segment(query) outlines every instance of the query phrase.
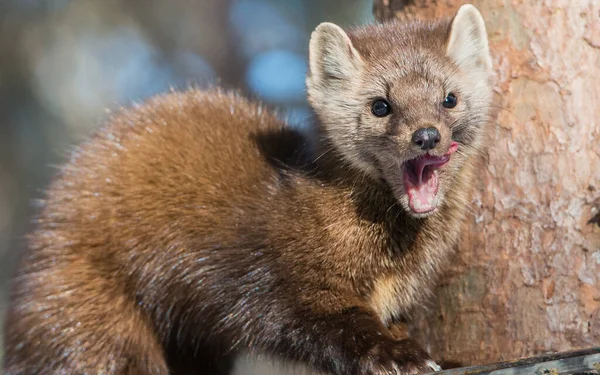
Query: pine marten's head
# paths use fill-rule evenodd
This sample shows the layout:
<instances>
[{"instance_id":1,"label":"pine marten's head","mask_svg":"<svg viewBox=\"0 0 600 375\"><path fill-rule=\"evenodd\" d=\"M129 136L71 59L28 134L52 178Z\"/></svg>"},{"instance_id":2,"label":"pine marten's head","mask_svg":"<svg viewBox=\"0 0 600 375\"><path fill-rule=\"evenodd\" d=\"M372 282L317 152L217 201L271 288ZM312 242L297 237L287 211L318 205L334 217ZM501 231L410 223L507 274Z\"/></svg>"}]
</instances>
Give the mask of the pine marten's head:
<instances>
[{"instance_id":1,"label":"pine marten's head","mask_svg":"<svg viewBox=\"0 0 600 375\"><path fill-rule=\"evenodd\" d=\"M395 22L361 28L347 33L332 23L322 23L313 33L310 43L310 71L307 79L308 97L319 118L326 136L346 159L356 168L377 179L382 179L388 184L403 207L414 216L423 217L435 212L464 164L479 148L491 101L491 61L484 22L479 12L470 4L460 8L453 20L434 23L413 22L405 24Z\"/></svg>"}]
</instances>

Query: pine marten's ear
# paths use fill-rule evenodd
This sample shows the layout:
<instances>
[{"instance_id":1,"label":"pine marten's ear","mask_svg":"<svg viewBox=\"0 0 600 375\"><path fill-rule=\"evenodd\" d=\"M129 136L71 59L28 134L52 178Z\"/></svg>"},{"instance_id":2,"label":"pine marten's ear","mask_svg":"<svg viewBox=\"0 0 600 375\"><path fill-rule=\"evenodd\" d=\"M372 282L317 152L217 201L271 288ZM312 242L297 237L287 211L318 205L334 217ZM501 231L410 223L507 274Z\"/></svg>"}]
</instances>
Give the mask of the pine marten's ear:
<instances>
[{"instance_id":1,"label":"pine marten's ear","mask_svg":"<svg viewBox=\"0 0 600 375\"><path fill-rule=\"evenodd\" d=\"M346 81L351 78L356 77L362 67L363 63L359 53L354 47L348 35L338 26L332 23L321 23L311 35L309 50L309 84L317 86L341 80Z\"/></svg>"},{"instance_id":2,"label":"pine marten's ear","mask_svg":"<svg viewBox=\"0 0 600 375\"><path fill-rule=\"evenodd\" d=\"M492 63L489 51L487 35L485 25L482 17L478 10L472 5L468 4L460 7L452 22L449 35L447 41L447 55L451 57L460 68L467 72L474 70L490 71L492 67Z\"/></svg>"}]
</instances>

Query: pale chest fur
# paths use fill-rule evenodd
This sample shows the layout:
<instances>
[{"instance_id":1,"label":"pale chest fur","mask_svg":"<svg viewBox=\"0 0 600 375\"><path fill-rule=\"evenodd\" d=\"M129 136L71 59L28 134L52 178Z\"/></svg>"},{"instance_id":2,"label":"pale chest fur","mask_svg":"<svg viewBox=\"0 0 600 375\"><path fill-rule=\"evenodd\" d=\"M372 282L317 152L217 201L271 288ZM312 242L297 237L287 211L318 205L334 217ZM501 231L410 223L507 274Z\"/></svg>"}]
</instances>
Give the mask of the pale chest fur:
<instances>
[{"instance_id":1,"label":"pale chest fur","mask_svg":"<svg viewBox=\"0 0 600 375\"><path fill-rule=\"evenodd\" d=\"M434 231L436 224L425 226L421 232L417 235L417 239L411 249L399 259L395 261L395 267L388 272L377 277L372 282L372 288L368 298L368 304L377 314L384 324L389 324L392 319L406 313L412 307L424 301L430 294L458 238L460 232L461 224L459 220L455 220L453 223L438 227Z\"/></svg>"},{"instance_id":2,"label":"pale chest fur","mask_svg":"<svg viewBox=\"0 0 600 375\"><path fill-rule=\"evenodd\" d=\"M414 274L404 275L397 274L383 277L376 280L371 294L369 300L369 304L379 317L384 324L389 324L393 317L398 316L407 310L418 298L418 290L422 289L419 280Z\"/></svg>"},{"instance_id":3,"label":"pale chest fur","mask_svg":"<svg viewBox=\"0 0 600 375\"><path fill-rule=\"evenodd\" d=\"M467 181L459 181L456 185L457 189L448 194L445 206L436 214L422 221L406 217L401 207L383 199L364 199L354 190L341 193L334 188L326 201L318 201L319 219L315 231L326 233L327 243L319 243L320 251L313 252L308 262L312 268L317 269L326 263L329 267L322 272L344 275L355 290L359 291L363 300L379 317L384 324L405 313L416 304L423 303L428 297L459 236L467 205L465 201ZM387 208L382 211L378 206Z\"/></svg>"}]
</instances>

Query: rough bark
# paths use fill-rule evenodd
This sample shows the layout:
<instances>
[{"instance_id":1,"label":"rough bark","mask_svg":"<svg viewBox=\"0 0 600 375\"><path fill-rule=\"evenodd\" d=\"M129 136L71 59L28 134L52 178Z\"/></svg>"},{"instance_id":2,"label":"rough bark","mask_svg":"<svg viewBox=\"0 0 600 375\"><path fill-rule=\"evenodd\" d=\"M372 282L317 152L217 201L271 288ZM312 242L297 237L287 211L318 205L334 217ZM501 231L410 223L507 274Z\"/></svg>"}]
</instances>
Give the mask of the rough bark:
<instances>
[{"instance_id":1,"label":"rough bark","mask_svg":"<svg viewBox=\"0 0 600 375\"><path fill-rule=\"evenodd\" d=\"M600 2L592 0L472 0L486 21L497 78L497 117L489 132L490 147L472 201L472 211L453 263L437 291L435 302L413 329L438 361L457 361L463 364L475 364L524 356L600 345L600 228L593 220L600 207ZM375 0L374 12L377 18L426 19L452 15L463 2L454 0Z\"/></svg>"}]
</instances>

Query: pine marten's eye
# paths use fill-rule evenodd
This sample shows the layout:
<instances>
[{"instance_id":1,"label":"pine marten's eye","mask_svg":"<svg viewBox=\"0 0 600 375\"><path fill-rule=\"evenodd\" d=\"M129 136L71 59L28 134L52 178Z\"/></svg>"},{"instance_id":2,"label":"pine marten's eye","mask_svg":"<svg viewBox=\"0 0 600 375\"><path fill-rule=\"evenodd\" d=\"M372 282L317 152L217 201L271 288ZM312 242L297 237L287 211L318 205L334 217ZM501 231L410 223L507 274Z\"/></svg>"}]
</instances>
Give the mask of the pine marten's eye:
<instances>
[{"instance_id":1,"label":"pine marten's eye","mask_svg":"<svg viewBox=\"0 0 600 375\"><path fill-rule=\"evenodd\" d=\"M384 117L390 114L391 112L391 105L384 99L376 99L372 104L371 109L373 114L378 117Z\"/></svg>"},{"instance_id":2,"label":"pine marten's eye","mask_svg":"<svg viewBox=\"0 0 600 375\"><path fill-rule=\"evenodd\" d=\"M444 100L442 104L444 108L454 108L457 104L457 100L456 96L452 93L449 93Z\"/></svg>"}]
</instances>

